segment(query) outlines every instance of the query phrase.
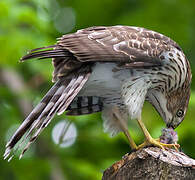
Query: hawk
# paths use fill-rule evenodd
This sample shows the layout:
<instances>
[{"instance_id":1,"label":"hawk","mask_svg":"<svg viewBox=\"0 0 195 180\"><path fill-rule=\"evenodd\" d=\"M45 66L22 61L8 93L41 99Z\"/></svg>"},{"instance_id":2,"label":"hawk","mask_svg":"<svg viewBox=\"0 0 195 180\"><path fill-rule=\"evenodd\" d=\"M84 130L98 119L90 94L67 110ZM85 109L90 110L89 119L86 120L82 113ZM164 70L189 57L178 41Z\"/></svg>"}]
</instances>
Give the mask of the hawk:
<instances>
[{"instance_id":1,"label":"hawk","mask_svg":"<svg viewBox=\"0 0 195 180\"><path fill-rule=\"evenodd\" d=\"M89 114L102 111L102 116L105 130L114 135L121 131L125 133L132 149L138 149L150 145L154 145L162 148L167 147L171 147L175 144L164 144L152 138L141 120L141 114L143 105L145 100L149 101L154 107L160 115L168 128L175 129L183 120L187 110L190 95L191 73L190 65L182 50L178 44L169 38L159 33L141 27L123 26L114 26L108 27L100 26L79 30L75 33L64 35L59 39L55 45L39 48L32 50L20 60L23 61L34 58L42 59L51 58L54 67L53 78L54 85L43 98L40 102L23 122L11 138L7 144L4 156L5 159L12 156L13 148L22 137L28 141L21 155L27 150L29 146L47 126L53 118L55 114L61 114L67 111L67 115L78 115ZM129 118L137 120L140 127L144 134L146 140L142 145L137 146L131 137L128 131L127 122Z\"/></svg>"}]
</instances>

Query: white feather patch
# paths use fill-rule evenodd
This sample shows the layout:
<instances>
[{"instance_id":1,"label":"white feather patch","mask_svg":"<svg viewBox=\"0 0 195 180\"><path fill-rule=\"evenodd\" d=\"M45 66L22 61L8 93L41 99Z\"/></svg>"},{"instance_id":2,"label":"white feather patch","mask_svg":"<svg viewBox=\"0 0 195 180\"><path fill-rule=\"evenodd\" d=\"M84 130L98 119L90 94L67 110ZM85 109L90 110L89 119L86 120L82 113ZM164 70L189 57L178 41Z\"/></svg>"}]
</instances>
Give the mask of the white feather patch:
<instances>
[{"instance_id":1,"label":"white feather patch","mask_svg":"<svg viewBox=\"0 0 195 180\"><path fill-rule=\"evenodd\" d=\"M121 125L122 123L123 125L127 130L128 128L128 114L126 113L121 113L121 119L117 119L114 117L113 106L108 106L110 107L105 107L102 112L103 125L104 131L104 132L109 133L110 136L112 137L116 135L120 132L124 130L122 128Z\"/></svg>"},{"instance_id":2,"label":"white feather patch","mask_svg":"<svg viewBox=\"0 0 195 180\"><path fill-rule=\"evenodd\" d=\"M125 82L122 87L122 97L126 106L127 106L129 113L131 119L135 119L140 118L142 109L145 99L146 95L148 91L149 87L151 87L151 83L148 79L146 76L146 78L142 77L138 77L137 79Z\"/></svg>"}]
</instances>

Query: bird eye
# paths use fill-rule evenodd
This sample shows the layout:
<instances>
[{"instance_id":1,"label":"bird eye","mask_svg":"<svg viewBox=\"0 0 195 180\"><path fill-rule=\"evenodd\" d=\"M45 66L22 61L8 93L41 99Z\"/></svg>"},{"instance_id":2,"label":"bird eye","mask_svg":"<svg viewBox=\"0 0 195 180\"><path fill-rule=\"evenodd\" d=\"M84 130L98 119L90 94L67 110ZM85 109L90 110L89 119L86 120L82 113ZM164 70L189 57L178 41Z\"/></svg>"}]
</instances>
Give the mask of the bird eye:
<instances>
[{"instance_id":1,"label":"bird eye","mask_svg":"<svg viewBox=\"0 0 195 180\"><path fill-rule=\"evenodd\" d=\"M179 109L176 114L178 118L179 117L182 117L184 115L184 111L181 109Z\"/></svg>"}]
</instances>

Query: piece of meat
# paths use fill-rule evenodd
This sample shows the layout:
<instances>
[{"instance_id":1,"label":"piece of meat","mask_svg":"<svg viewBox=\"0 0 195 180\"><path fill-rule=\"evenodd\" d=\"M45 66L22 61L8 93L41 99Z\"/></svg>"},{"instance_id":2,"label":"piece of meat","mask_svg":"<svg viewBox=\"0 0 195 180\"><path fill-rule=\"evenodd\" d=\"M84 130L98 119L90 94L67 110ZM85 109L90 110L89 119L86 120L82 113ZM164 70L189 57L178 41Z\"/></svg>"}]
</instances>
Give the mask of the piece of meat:
<instances>
[{"instance_id":1,"label":"piece of meat","mask_svg":"<svg viewBox=\"0 0 195 180\"><path fill-rule=\"evenodd\" d=\"M173 128L169 127L171 128L166 128L162 129L162 135L160 137L160 142L167 144L176 144L178 141L178 137L177 132L175 132Z\"/></svg>"}]
</instances>

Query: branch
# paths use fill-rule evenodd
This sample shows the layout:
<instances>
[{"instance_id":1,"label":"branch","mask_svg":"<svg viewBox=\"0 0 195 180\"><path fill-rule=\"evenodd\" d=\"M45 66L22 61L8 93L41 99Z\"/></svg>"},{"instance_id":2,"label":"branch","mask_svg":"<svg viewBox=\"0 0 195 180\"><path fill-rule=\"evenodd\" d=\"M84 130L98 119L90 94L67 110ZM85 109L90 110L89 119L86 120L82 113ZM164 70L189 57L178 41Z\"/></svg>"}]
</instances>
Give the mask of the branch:
<instances>
[{"instance_id":1,"label":"branch","mask_svg":"<svg viewBox=\"0 0 195 180\"><path fill-rule=\"evenodd\" d=\"M177 152L175 149L163 150L156 147L148 147L126 155L119 161L113 164L112 166L105 170L103 175L102 180L142 180L151 179L149 180L158 179L180 179L180 180L184 179L191 180L195 179L195 160L190 158L182 152Z\"/></svg>"}]
</instances>

